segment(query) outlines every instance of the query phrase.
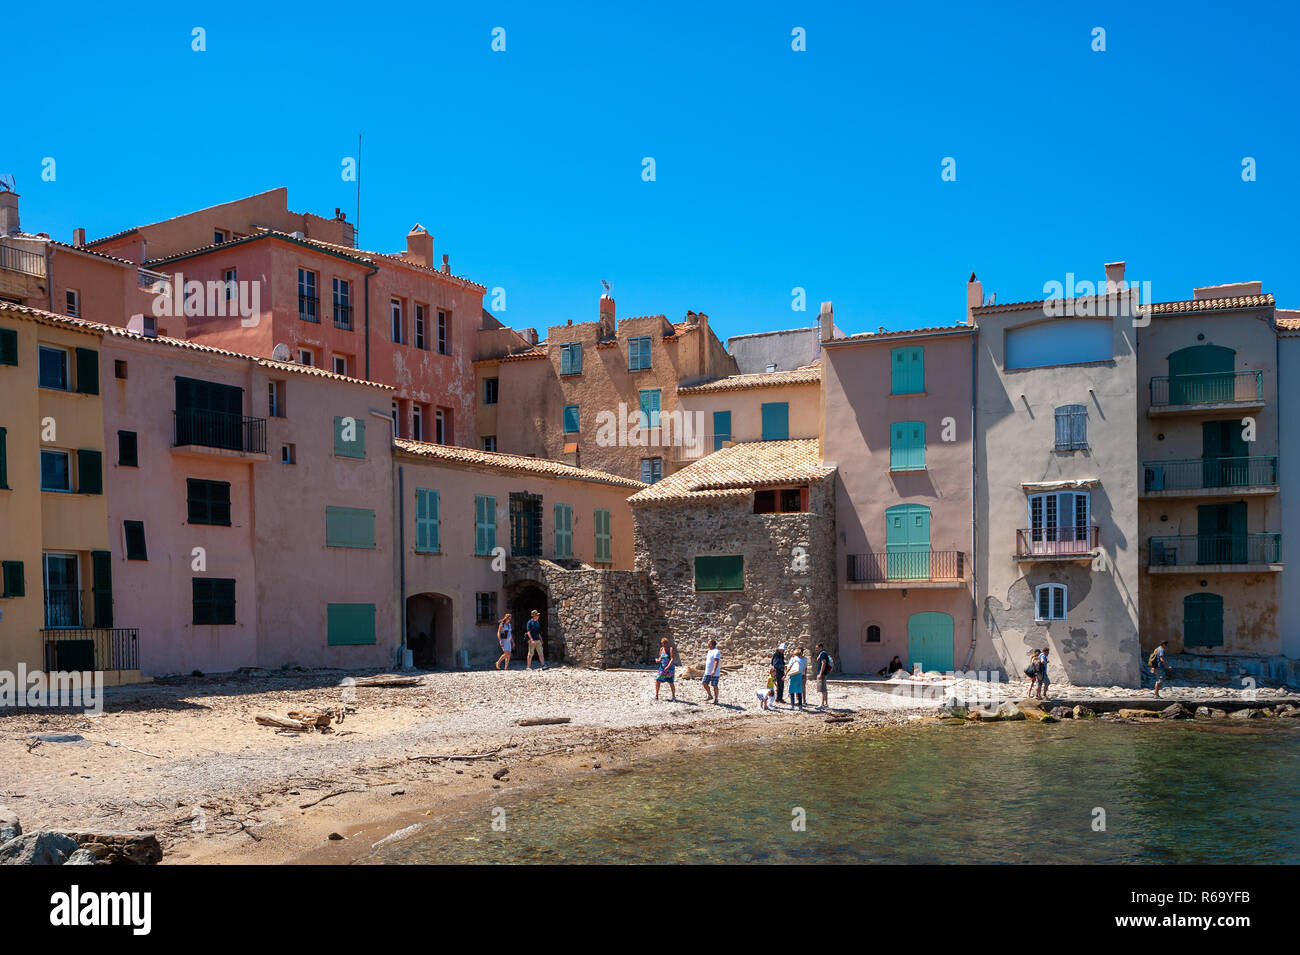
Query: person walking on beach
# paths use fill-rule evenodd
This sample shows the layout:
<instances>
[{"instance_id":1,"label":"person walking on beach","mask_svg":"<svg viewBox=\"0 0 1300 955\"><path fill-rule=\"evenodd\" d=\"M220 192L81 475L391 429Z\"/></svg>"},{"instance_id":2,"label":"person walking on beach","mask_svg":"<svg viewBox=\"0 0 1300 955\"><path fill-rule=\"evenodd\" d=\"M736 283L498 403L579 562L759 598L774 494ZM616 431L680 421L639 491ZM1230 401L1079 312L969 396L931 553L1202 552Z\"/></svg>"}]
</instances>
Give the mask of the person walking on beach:
<instances>
[{"instance_id":1,"label":"person walking on beach","mask_svg":"<svg viewBox=\"0 0 1300 955\"><path fill-rule=\"evenodd\" d=\"M803 684L806 662L803 656L803 648L797 648L787 670L787 675L789 682L790 703L792 707L804 708L804 699Z\"/></svg>"},{"instance_id":2,"label":"person walking on beach","mask_svg":"<svg viewBox=\"0 0 1300 955\"><path fill-rule=\"evenodd\" d=\"M1038 671L1039 650L1035 648L1030 650L1029 655L1029 661L1024 670L1025 675L1029 678L1029 687L1028 696L1032 698L1035 692L1035 687Z\"/></svg>"},{"instance_id":3,"label":"person walking on beach","mask_svg":"<svg viewBox=\"0 0 1300 955\"><path fill-rule=\"evenodd\" d=\"M534 609L526 626L526 634L528 641L525 670L530 670L532 657L535 652L539 661L539 669L546 669L543 651L543 646L540 622L540 611Z\"/></svg>"},{"instance_id":4,"label":"person walking on beach","mask_svg":"<svg viewBox=\"0 0 1300 955\"><path fill-rule=\"evenodd\" d=\"M1167 640L1161 642L1152 653L1148 661L1155 680L1154 694L1156 698L1160 698L1160 692L1162 685L1167 682L1172 675L1172 672L1166 661L1166 651L1168 644Z\"/></svg>"},{"instance_id":5,"label":"person walking on beach","mask_svg":"<svg viewBox=\"0 0 1300 955\"><path fill-rule=\"evenodd\" d=\"M820 695L820 708L826 708L828 704L828 697L827 680L833 668L833 660L825 649L823 644L819 642L816 646L818 653L816 660L818 687Z\"/></svg>"},{"instance_id":6,"label":"person walking on beach","mask_svg":"<svg viewBox=\"0 0 1300 955\"><path fill-rule=\"evenodd\" d=\"M717 647L717 639L709 639L708 648L702 682L706 695L706 701L710 701L715 704L719 703L719 688L721 651Z\"/></svg>"},{"instance_id":7,"label":"person walking on beach","mask_svg":"<svg viewBox=\"0 0 1300 955\"><path fill-rule=\"evenodd\" d=\"M1039 652L1036 665L1037 687L1037 699L1044 700L1047 687L1050 682L1048 674L1048 661L1049 649L1045 647Z\"/></svg>"},{"instance_id":8,"label":"person walking on beach","mask_svg":"<svg viewBox=\"0 0 1300 955\"><path fill-rule=\"evenodd\" d=\"M659 667L655 685L655 699L659 700L660 686L665 683L669 686L672 695L670 700L675 701L675 667L676 663L675 652L667 638L661 638L658 662Z\"/></svg>"},{"instance_id":9,"label":"person walking on beach","mask_svg":"<svg viewBox=\"0 0 1300 955\"><path fill-rule=\"evenodd\" d=\"M512 613L506 613L499 623L497 634L499 645L502 652L494 664L494 668L501 669L504 663L504 669L508 670L513 647L512 636Z\"/></svg>"},{"instance_id":10,"label":"person walking on beach","mask_svg":"<svg viewBox=\"0 0 1300 955\"><path fill-rule=\"evenodd\" d=\"M786 674L786 663L784 652L786 648L785 644L781 642L774 653L771 661L772 675L774 680L775 694L776 703L784 703L784 693Z\"/></svg>"}]
</instances>

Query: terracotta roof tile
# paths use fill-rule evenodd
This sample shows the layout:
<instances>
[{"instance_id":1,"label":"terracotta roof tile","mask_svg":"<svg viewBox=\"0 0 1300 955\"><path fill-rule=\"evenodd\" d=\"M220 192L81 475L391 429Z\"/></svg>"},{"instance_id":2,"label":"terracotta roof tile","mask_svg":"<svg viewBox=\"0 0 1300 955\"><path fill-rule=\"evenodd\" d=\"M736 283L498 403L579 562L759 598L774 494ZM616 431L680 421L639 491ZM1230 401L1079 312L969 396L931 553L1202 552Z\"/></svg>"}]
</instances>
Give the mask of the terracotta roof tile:
<instances>
[{"instance_id":1,"label":"terracotta roof tile","mask_svg":"<svg viewBox=\"0 0 1300 955\"><path fill-rule=\"evenodd\" d=\"M798 369L783 371L743 374L728 376L701 384L678 388L677 395L711 394L715 393L794 385L808 385L820 383L822 377L820 363L815 363Z\"/></svg>"},{"instance_id":2,"label":"terracotta roof tile","mask_svg":"<svg viewBox=\"0 0 1300 955\"><path fill-rule=\"evenodd\" d=\"M1153 303L1148 306L1152 315L1183 313L1274 306L1274 297L1270 292L1258 295L1200 299Z\"/></svg>"},{"instance_id":3,"label":"terracotta roof tile","mask_svg":"<svg viewBox=\"0 0 1300 955\"><path fill-rule=\"evenodd\" d=\"M688 503L698 501L745 497L756 489L783 485L819 482L834 472L835 468L821 463L816 439L740 443L711 453L685 468L629 497L630 504Z\"/></svg>"},{"instance_id":4,"label":"terracotta roof tile","mask_svg":"<svg viewBox=\"0 0 1300 955\"><path fill-rule=\"evenodd\" d=\"M880 340L950 333L961 331L971 332L976 328L963 322L958 324L892 331L853 334L822 342L823 346L834 346Z\"/></svg>"},{"instance_id":5,"label":"terracotta roof tile","mask_svg":"<svg viewBox=\"0 0 1300 955\"><path fill-rule=\"evenodd\" d=\"M486 452L464 447L394 438L394 446L397 451L421 457L435 459L453 464L483 467L495 470L609 484L639 490L647 487L643 483L617 475L601 471L576 467L547 459L495 452Z\"/></svg>"}]
</instances>

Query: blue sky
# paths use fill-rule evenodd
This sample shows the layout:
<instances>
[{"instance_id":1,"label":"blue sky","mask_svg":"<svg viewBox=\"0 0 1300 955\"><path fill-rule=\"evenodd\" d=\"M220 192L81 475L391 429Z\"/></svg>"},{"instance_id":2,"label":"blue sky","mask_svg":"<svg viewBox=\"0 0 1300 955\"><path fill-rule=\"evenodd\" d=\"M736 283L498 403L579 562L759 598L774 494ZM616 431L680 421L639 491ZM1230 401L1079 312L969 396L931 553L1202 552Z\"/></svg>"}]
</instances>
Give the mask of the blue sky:
<instances>
[{"instance_id":1,"label":"blue sky","mask_svg":"<svg viewBox=\"0 0 1300 955\"><path fill-rule=\"evenodd\" d=\"M813 323L819 301L830 299L847 332L961 322L970 271L1003 301L1042 297L1044 282L1102 278L1102 262L1126 258L1129 278L1150 281L1156 300L1190 297L1192 286L1260 279L1282 306L1300 307L1296 215L1300 190L1297 73L1292 62L1300 17L1288 3L1180 4L887 4L871 10L803 3L584 5L280 5L229 2L185 14L165 5L115 8L19 4L5 13L7 81L33 109L0 140L0 171L17 175L25 227L68 240L77 225L97 236L284 184L293 209L330 215L337 205L355 216L355 186L339 175L363 131L362 246L393 252L416 220L427 227L456 272L507 292L504 321L520 328L595 318L601 278L611 281L620 315L706 311L721 336ZM808 311L791 311L792 288L806 288ZM206 29L207 52L191 51L193 27ZM806 29L806 52L791 51L792 28ZM506 52L489 48L496 26L506 28ZM642 158L655 158L656 182L642 181ZM41 181L43 158L56 159L56 181ZM956 160L956 181L940 179L944 157ZM1255 159L1257 180L1242 181L1243 157ZM1092 51L1094 27L1105 28L1106 52Z\"/></svg>"}]
</instances>

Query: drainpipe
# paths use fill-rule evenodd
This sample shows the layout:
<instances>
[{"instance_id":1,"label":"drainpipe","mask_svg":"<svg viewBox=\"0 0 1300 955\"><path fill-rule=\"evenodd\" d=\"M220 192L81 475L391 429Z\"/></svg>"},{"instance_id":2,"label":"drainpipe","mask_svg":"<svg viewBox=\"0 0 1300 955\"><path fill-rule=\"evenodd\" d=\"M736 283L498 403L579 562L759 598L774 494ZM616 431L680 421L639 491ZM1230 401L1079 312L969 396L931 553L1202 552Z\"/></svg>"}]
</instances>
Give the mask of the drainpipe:
<instances>
[{"instance_id":1,"label":"drainpipe","mask_svg":"<svg viewBox=\"0 0 1300 955\"><path fill-rule=\"evenodd\" d=\"M407 622L405 555L406 557L404 538L405 522L404 517L405 505L404 482L404 467L398 465L398 507L399 525L398 529L399 563L399 592L401 631L399 644L398 663L399 668L403 663L406 646Z\"/></svg>"},{"instance_id":2,"label":"drainpipe","mask_svg":"<svg viewBox=\"0 0 1300 955\"><path fill-rule=\"evenodd\" d=\"M978 617L979 596L977 503L976 430L977 368L978 332L974 329L971 334L971 391L970 432L972 461L971 470L971 483L972 501L971 505L972 545L971 558L972 596L971 640L963 670L968 672L976 645Z\"/></svg>"},{"instance_id":3,"label":"drainpipe","mask_svg":"<svg viewBox=\"0 0 1300 955\"><path fill-rule=\"evenodd\" d=\"M369 288L370 278L379 271L378 266L372 266L371 271L366 274L364 278L364 365L365 380L371 380L370 316L370 307Z\"/></svg>"}]
</instances>

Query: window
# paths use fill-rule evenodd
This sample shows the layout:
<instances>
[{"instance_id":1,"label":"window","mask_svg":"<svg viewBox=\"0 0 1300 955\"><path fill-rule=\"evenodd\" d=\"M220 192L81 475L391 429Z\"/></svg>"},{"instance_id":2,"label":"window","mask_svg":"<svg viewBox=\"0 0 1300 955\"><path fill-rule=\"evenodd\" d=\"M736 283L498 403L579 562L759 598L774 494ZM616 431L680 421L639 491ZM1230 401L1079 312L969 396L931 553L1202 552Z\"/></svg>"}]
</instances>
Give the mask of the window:
<instances>
[{"instance_id":1,"label":"window","mask_svg":"<svg viewBox=\"0 0 1300 955\"><path fill-rule=\"evenodd\" d=\"M652 484L662 480L662 457L641 458L641 482L647 484Z\"/></svg>"},{"instance_id":2,"label":"window","mask_svg":"<svg viewBox=\"0 0 1300 955\"><path fill-rule=\"evenodd\" d=\"M777 368L777 364L774 362L767 364L765 368L765 372L770 373L776 372Z\"/></svg>"},{"instance_id":3,"label":"window","mask_svg":"<svg viewBox=\"0 0 1300 955\"><path fill-rule=\"evenodd\" d=\"M789 436L788 416L788 403L783 401L778 403L763 403L761 407L762 441L786 440Z\"/></svg>"},{"instance_id":4,"label":"window","mask_svg":"<svg viewBox=\"0 0 1300 955\"><path fill-rule=\"evenodd\" d=\"M807 488L796 487L779 489L759 490L755 492L753 513L791 513L807 511Z\"/></svg>"},{"instance_id":5,"label":"window","mask_svg":"<svg viewBox=\"0 0 1300 955\"><path fill-rule=\"evenodd\" d=\"M510 552L512 556L542 556L543 524L542 499L540 495L524 492L510 492L509 497L510 539Z\"/></svg>"},{"instance_id":6,"label":"window","mask_svg":"<svg viewBox=\"0 0 1300 955\"><path fill-rule=\"evenodd\" d=\"M1090 548L1090 502L1088 493L1076 492L1054 492L1031 495L1029 499L1029 517L1032 552L1037 554L1086 553Z\"/></svg>"},{"instance_id":7,"label":"window","mask_svg":"<svg viewBox=\"0 0 1300 955\"><path fill-rule=\"evenodd\" d=\"M475 556L491 556L492 552L496 547L496 498L492 496L476 495L475 500Z\"/></svg>"},{"instance_id":8,"label":"window","mask_svg":"<svg viewBox=\"0 0 1300 955\"><path fill-rule=\"evenodd\" d=\"M554 507L555 532L554 555L556 559L572 558L573 554L572 506L567 504L557 504Z\"/></svg>"},{"instance_id":9,"label":"window","mask_svg":"<svg viewBox=\"0 0 1300 955\"><path fill-rule=\"evenodd\" d=\"M286 443L282 445L281 454L281 459L282 463L291 465L296 464L296 445L292 443Z\"/></svg>"},{"instance_id":10,"label":"window","mask_svg":"<svg viewBox=\"0 0 1300 955\"><path fill-rule=\"evenodd\" d=\"M0 565L0 597L8 598L25 596L25 582L23 561L3 561Z\"/></svg>"},{"instance_id":11,"label":"window","mask_svg":"<svg viewBox=\"0 0 1300 955\"><path fill-rule=\"evenodd\" d=\"M865 642L870 643L881 643L881 628L877 625L867 625L865 636Z\"/></svg>"},{"instance_id":12,"label":"window","mask_svg":"<svg viewBox=\"0 0 1300 955\"><path fill-rule=\"evenodd\" d=\"M56 553L44 553L43 565L45 600L44 616L46 628L76 628L82 626L82 594L79 559L76 554Z\"/></svg>"},{"instance_id":13,"label":"window","mask_svg":"<svg viewBox=\"0 0 1300 955\"><path fill-rule=\"evenodd\" d=\"M78 492L84 494L101 494L103 490L102 463L102 451L90 449L77 450L78 476Z\"/></svg>"},{"instance_id":14,"label":"window","mask_svg":"<svg viewBox=\"0 0 1300 955\"><path fill-rule=\"evenodd\" d=\"M299 348L299 360L302 365L309 367L314 367L315 363L315 358L313 350L308 348Z\"/></svg>"},{"instance_id":15,"label":"window","mask_svg":"<svg viewBox=\"0 0 1300 955\"><path fill-rule=\"evenodd\" d=\"M607 509L595 509L594 514L595 561L599 563L607 563L612 562L611 531L611 512Z\"/></svg>"},{"instance_id":16,"label":"window","mask_svg":"<svg viewBox=\"0 0 1300 955\"><path fill-rule=\"evenodd\" d=\"M214 230L213 237L213 244L223 244L227 239L227 233L223 230Z\"/></svg>"},{"instance_id":17,"label":"window","mask_svg":"<svg viewBox=\"0 0 1300 955\"><path fill-rule=\"evenodd\" d=\"M42 449L40 453L41 475L41 491L49 491L68 492L72 491L71 476L71 457L69 452L65 451Z\"/></svg>"},{"instance_id":18,"label":"window","mask_svg":"<svg viewBox=\"0 0 1300 955\"><path fill-rule=\"evenodd\" d=\"M268 384L268 417L281 418L285 417L285 400L286 382L278 380L270 380Z\"/></svg>"},{"instance_id":19,"label":"window","mask_svg":"<svg viewBox=\"0 0 1300 955\"><path fill-rule=\"evenodd\" d=\"M744 589L743 572L743 555L728 555L726 556L697 556L694 563L695 569L695 588L696 592L739 591Z\"/></svg>"},{"instance_id":20,"label":"window","mask_svg":"<svg viewBox=\"0 0 1300 955\"><path fill-rule=\"evenodd\" d=\"M227 301L235 300L237 295L237 270L233 268L224 270L223 275L223 279L225 286L225 297Z\"/></svg>"},{"instance_id":21,"label":"window","mask_svg":"<svg viewBox=\"0 0 1300 955\"><path fill-rule=\"evenodd\" d=\"M426 331L427 307L421 304L415 304L414 327L415 347L422 350L427 350Z\"/></svg>"},{"instance_id":22,"label":"window","mask_svg":"<svg viewBox=\"0 0 1300 955\"><path fill-rule=\"evenodd\" d=\"M347 357L343 355L335 355L332 357L333 371L336 375L348 376L348 364Z\"/></svg>"},{"instance_id":23,"label":"window","mask_svg":"<svg viewBox=\"0 0 1300 955\"><path fill-rule=\"evenodd\" d=\"M204 578L194 577L192 581L192 625L199 626L232 625L236 623L235 608L235 580L227 578Z\"/></svg>"},{"instance_id":24,"label":"window","mask_svg":"<svg viewBox=\"0 0 1300 955\"><path fill-rule=\"evenodd\" d=\"M298 306L300 319L308 322L319 323L319 316L318 312L319 300L317 292L317 273L300 267L297 271L298 281Z\"/></svg>"},{"instance_id":25,"label":"window","mask_svg":"<svg viewBox=\"0 0 1300 955\"><path fill-rule=\"evenodd\" d=\"M800 512L804 510L803 501L803 491L798 488L780 489L780 509L782 513Z\"/></svg>"},{"instance_id":26,"label":"window","mask_svg":"<svg viewBox=\"0 0 1300 955\"><path fill-rule=\"evenodd\" d=\"M920 346L895 348L891 350L891 395L923 393L925 389L924 378L924 348Z\"/></svg>"},{"instance_id":27,"label":"window","mask_svg":"<svg viewBox=\"0 0 1300 955\"><path fill-rule=\"evenodd\" d=\"M661 394L660 389L647 389L639 391L640 418L640 427L656 428L660 426Z\"/></svg>"},{"instance_id":28,"label":"window","mask_svg":"<svg viewBox=\"0 0 1300 955\"><path fill-rule=\"evenodd\" d=\"M326 506L326 547L365 549L372 549L376 547L375 532L375 511L370 509L346 507Z\"/></svg>"},{"instance_id":29,"label":"window","mask_svg":"<svg viewBox=\"0 0 1300 955\"><path fill-rule=\"evenodd\" d=\"M121 380L126 380L128 377L128 362L124 360L114 360L114 368L115 378Z\"/></svg>"},{"instance_id":30,"label":"window","mask_svg":"<svg viewBox=\"0 0 1300 955\"><path fill-rule=\"evenodd\" d=\"M1082 450L1087 448L1087 410L1085 405L1075 404L1055 408L1055 450L1060 451Z\"/></svg>"},{"instance_id":31,"label":"window","mask_svg":"<svg viewBox=\"0 0 1300 955\"><path fill-rule=\"evenodd\" d=\"M496 624L497 606L497 594L493 592L476 592L475 597L475 615L476 625Z\"/></svg>"},{"instance_id":32,"label":"window","mask_svg":"<svg viewBox=\"0 0 1300 955\"><path fill-rule=\"evenodd\" d=\"M582 373L582 348L581 343L565 343L560 346L561 365L560 370L561 375L574 375Z\"/></svg>"},{"instance_id":33,"label":"window","mask_svg":"<svg viewBox=\"0 0 1300 955\"><path fill-rule=\"evenodd\" d=\"M344 330L352 330L351 284L348 280L337 278L332 279L333 301L333 318L335 327Z\"/></svg>"},{"instance_id":34,"label":"window","mask_svg":"<svg viewBox=\"0 0 1300 955\"><path fill-rule=\"evenodd\" d=\"M398 402L394 399L391 404L392 432L394 438L400 437L400 415Z\"/></svg>"},{"instance_id":35,"label":"window","mask_svg":"<svg viewBox=\"0 0 1300 955\"><path fill-rule=\"evenodd\" d=\"M76 363L76 393L99 395L99 378L98 351L76 347L75 351Z\"/></svg>"},{"instance_id":36,"label":"window","mask_svg":"<svg viewBox=\"0 0 1300 955\"><path fill-rule=\"evenodd\" d=\"M580 420L579 405L566 405L563 410L563 430L566 434L580 432L579 424Z\"/></svg>"},{"instance_id":37,"label":"window","mask_svg":"<svg viewBox=\"0 0 1300 955\"><path fill-rule=\"evenodd\" d=\"M79 290L69 288L65 290L65 314L72 317L79 317L81 313L80 308L80 297Z\"/></svg>"},{"instance_id":38,"label":"window","mask_svg":"<svg viewBox=\"0 0 1300 955\"><path fill-rule=\"evenodd\" d=\"M197 479L187 479L187 521L192 524L231 526L231 514L230 483Z\"/></svg>"},{"instance_id":39,"label":"window","mask_svg":"<svg viewBox=\"0 0 1300 955\"><path fill-rule=\"evenodd\" d=\"M440 552L439 494L438 490L416 489L416 552L432 554Z\"/></svg>"},{"instance_id":40,"label":"window","mask_svg":"<svg viewBox=\"0 0 1300 955\"><path fill-rule=\"evenodd\" d=\"M447 312L438 309L437 316L437 350L440 355L450 355L449 336L449 324Z\"/></svg>"},{"instance_id":41,"label":"window","mask_svg":"<svg viewBox=\"0 0 1300 955\"><path fill-rule=\"evenodd\" d=\"M495 377L483 379L483 404L488 405L494 405L498 403L498 399L499 379Z\"/></svg>"},{"instance_id":42,"label":"window","mask_svg":"<svg viewBox=\"0 0 1300 955\"><path fill-rule=\"evenodd\" d=\"M327 646L372 645L376 643L375 612L375 604L356 604L328 603L327 608Z\"/></svg>"},{"instance_id":43,"label":"window","mask_svg":"<svg viewBox=\"0 0 1300 955\"><path fill-rule=\"evenodd\" d=\"M1041 322L1007 330L1005 334L1005 368L1012 369L1074 364L1111 360L1114 356L1113 328L1112 319L1069 319Z\"/></svg>"},{"instance_id":44,"label":"window","mask_svg":"<svg viewBox=\"0 0 1300 955\"><path fill-rule=\"evenodd\" d=\"M890 471L924 470L926 466L925 455L925 423L917 421L892 423L890 430Z\"/></svg>"},{"instance_id":45,"label":"window","mask_svg":"<svg viewBox=\"0 0 1300 955\"><path fill-rule=\"evenodd\" d=\"M364 459L366 447L365 436L365 422L361 419L349 416L335 416L334 421L334 456L360 459Z\"/></svg>"},{"instance_id":46,"label":"window","mask_svg":"<svg viewBox=\"0 0 1300 955\"><path fill-rule=\"evenodd\" d=\"M124 531L126 559L143 561L147 560L147 554L144 521L125 520L124 525Z\"/></svg>"},{"instance_id":47,"label":"window","mask_svg":"<svg viewBox=\"0 0 1300 955\"><path fill-rule=\"evenodd\" d=\"M423 441L423 414L421 406L417 404L412 407L412 414L413 418L412 425L412 438L417 441Z\"/></svg>"},{"instance_id":48,"label":"window","mask_svg":"<svg viewBox=\"0 0 1300 955\"><path fill-rule=\"evenodd\" d=\"M125 467L138 467L138 450L137 433L133 431L124 431L118 430L119 457L118 464Z\"/></svg>"},{"instance_id":49,"label":"window","mask_svg":"<svg viewBox=\"0 0 1300 955\"><path fill-rule=\"evenodd\" d=\"M714 411L713 416L713 450L720 450L726 442L731 441L731 411Z\"/></svg>"},{"instance_id":50,"label":"window","mask_svg":"<svg viewBox=\"0 0 1300 955\"><path fill-rule=\"evenodd\" d=\"M395 298L390 300L391 332L391 339L394 344L399 344L404 341L403 330L403 306L401 301Z\"/></svg>"},{"instance_id":51,"label":"window","mask_svg":"<svg viewBox=\"0 0 1300 955\"><path fill-rule=\"evenodd\" d=\"M1059 584L1042 584L1035 587L1036 621L1044 621L1066 620L1067 602L1067 589L1065 585Z\"/></svg>"},{"instance_id":52,"label":"window","mask_svg":"<svg viewBox=\"0 0 1300 955\"><path fill-rule=\"evenodd\" d=\"M38 387L65 391L69 390L69 369L68 354L64 349L41 345L38 350Z\"/></svg>"},{"instance_id":53,"label":"window","mask_svg":"<svg viewBox=\"0 0 1300 955\"><path fill-rule=\"evenodd\" d=\"M493 435L488 435L481 438L481 449L486 452L496 452L497 448L497 438Z\"/></svg>"},{"instance_id":54,"label":"window","mask_svg":"<svg viewBox=\"0 0 1300 955\"><path fill-rule=\"evenodd\" d=\"M453 444L452 410L447 408L437 408L435 412L435 428L436 432L435 439L438 444Z\"/></svg>"},{"instance_id":55,"label":"window","mask_svg":"<svg viewBox=\"0 0 1300 955\"><path fill-rule=\"evenodd\" d=\"M17 330L0 328L0 365L18 366L18 353Z\"/></svg>"},{"instance_id":56,"label":"window","mask_svg":"<svg viewBox=\"0 0 1300 955\"><path fill-rule=\"evenodd\" d=\"M0 488L8 488L7 477L7 429L0 426Z\"/></svg>"},{"instance_id":57,"label":"window","mask_svg":"<svg viewBox=\"0 0 1300 955\"><path fill-rule=\"evenodd\" d=\"M1183 641L1184 647L1215 647L1224 645L1223 622L1224 599L1217 594L1201 592L1184 596L1184 618Z\"/></svg>"},{"instance_id":58,"label":"window","mask_svg":"<svg viewBox=\"0 0 1300 955\"><path fill-rule=\"evenodd\" d=\"M651 368L651 340L648 336L628 339L628 365L629 371L647 370Z\"/></svg>"}]
</instances>

